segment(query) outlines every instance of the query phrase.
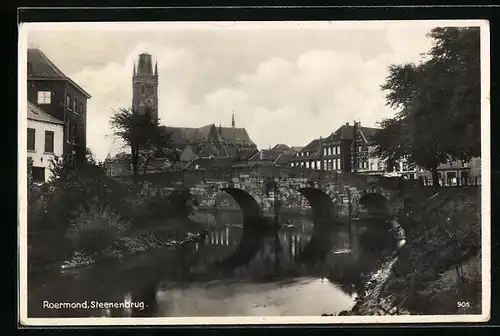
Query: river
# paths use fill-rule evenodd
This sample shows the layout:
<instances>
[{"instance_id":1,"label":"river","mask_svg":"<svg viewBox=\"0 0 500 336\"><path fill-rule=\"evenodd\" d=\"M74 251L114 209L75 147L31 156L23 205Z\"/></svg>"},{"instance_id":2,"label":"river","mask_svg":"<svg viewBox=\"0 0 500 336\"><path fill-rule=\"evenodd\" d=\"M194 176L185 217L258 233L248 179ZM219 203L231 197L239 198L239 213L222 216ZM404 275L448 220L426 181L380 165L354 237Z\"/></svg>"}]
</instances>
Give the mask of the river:
<instances>
[{"instance_id":1,"label":"river","mask_svg":"<svg viewBox=\"0 0 500 336\"><path fill-rule=\"evenodd\" d=\"M382 250L391 248L388 241L378 238L390 236L385 225L352 221L350 230L347 225L334 225L315 229L312 220L307 216L281 216L282 227L279 231L262 234L253 234L244 228L242 216L238 211L220 211L216 213L201 212L192 218L208 231L204 239L175 249L160 249L152 250L130 258L124 263L97 265L87 268L64 271L57 269L47 272L31 283L28 293L28 317L67 317L130 316L153 317L227 316L317 316L324 314L335 314L353 307L362 270L375 263ZM119 308L104 308L109 303L121 303ZM57 303L69 303L68 307L57 307Z\"/></svg>"}]
</instances>

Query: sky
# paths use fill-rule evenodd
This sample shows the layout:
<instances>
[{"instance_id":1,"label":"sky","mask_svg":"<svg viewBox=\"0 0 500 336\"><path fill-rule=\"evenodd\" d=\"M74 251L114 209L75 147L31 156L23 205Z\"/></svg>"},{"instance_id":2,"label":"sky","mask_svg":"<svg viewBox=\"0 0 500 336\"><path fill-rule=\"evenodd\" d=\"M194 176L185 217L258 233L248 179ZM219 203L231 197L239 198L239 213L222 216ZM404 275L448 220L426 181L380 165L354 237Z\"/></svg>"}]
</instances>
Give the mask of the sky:
<instances>
[{"instance_id":1,"label":"sky","mask_svg":"<svg viewBox=\"0 0 500 336\"><path fill-rule=\"evenodd\" d=\"M123 144L115 139L109 126L109 120L114 110L132 105L132 67L141 52L150 53L159 66L159 115L161 124L172 126L198 127L213 123L224 126L231 126L231 115L234 110L236 127L243 127L261 150L282 143L292 146L304 146L315 138L328 136L344 123L358 121L364 126L374 127L381 119L393 116L395 111L385 105L384 93L379 88L388 74L389 65L410 62L418 62L433 43L426 35L437 23L432 21L394 21L390 22L347 22L213 23L95 24L54 24L30 27L27 36L29 47L38 47L67 75L92 95L87 108L87 145L99 160L122 151Z\"/></svg>"}]
</instances>

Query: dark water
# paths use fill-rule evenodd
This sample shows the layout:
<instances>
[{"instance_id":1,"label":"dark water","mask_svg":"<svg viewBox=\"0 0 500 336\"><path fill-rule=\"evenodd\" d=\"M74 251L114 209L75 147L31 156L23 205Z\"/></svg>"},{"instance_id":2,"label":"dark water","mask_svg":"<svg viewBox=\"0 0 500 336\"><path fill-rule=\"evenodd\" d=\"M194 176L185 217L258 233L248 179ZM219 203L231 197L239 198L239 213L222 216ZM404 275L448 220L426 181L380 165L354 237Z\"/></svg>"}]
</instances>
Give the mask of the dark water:
<instances>
[{"instance_id":1,"label":"dark water","mask_svg":"<svg viewBox=\"0 0 500 336\"><path fill-rule=\"evenodd\" d=\"M247 229L260 226L244 224L240 213L236 211L220 211L216 213L201 212L190 218L201 225L208 232L204 238L176 249L159 249L143 253L120 264L97 265L88 268L62 272L58 270L49 271L34 281L28 293L28 317L55 317L140 316L144 317L171 316L257 316L261 315L318 316L324 313L334 314L354 306L355 286L359 284L361 271L375 262L378 253L392 243L376 238L389 236L386 226L381 223L368 223L352 220L350 230L347 223L338 223L315 228L311 218L285 215L280 218L282 226L280 230ZM104 309L106 303L119 305L114 308ZM54 303L67 303L72 305L56 307Z\"/></svg>"}]
</instances>

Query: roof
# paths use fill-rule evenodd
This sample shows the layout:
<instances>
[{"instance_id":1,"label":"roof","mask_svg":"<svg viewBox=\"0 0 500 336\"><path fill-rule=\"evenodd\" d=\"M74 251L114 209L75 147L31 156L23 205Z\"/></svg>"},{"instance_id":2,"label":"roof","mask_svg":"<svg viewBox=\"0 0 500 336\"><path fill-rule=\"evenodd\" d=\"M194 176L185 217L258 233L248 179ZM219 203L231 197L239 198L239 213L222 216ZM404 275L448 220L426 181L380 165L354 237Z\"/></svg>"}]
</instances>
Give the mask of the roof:
<instances>
[{"instance_id":1,"label":"roof","mask_svg":"<svg viewBox=\"0 0 500 336\"><path fill-rule=\"evenodd\" d=\"M280 154L278 157L274 162L274 163L279 164L287 164L292 161L294 160L295 156L294 154L288 153L282 153L284 154Z\"/></svg>"},{"instance_id":2,"label":"roof","mask_svg":"<svg viewBox=\"0 0 500 336\"><path fill-rule=\"evenodd\" d=\"M82 88L60 70L40 49L34 48L28 48L27 54L28 64L28 79L63 80L67 81L82 93L88 98L91 98L91 95Z\"/></svg>"},{"instance_id":3,"label":"roof","mask_svg":"<svg viewBox=\"0 0 500 336\"><path fill-rule=\"evenodd\" d=\"M249 136L245 128L227 127L219 127L218 130L220 136L224 142L236 145L255 145Z\"/></svg>"},{"instance_id":4,"label":"roof","mask_svg":"<svg viewBox=\"0 0 500 336\"><path fill-rule=\"evenodd\" d=\"M290 147L285 144L279 144L275 145L272 149L272 150L276 150L282 152L283 152L290 149Z\"/></svg>"},{"instance_id":5,"label":"roof","mask_svg":"<svg viewBox=\"0 0 500 336\"><path fill-rule=\"evenodd\" d=\"M294 152L297 153L295 152L299 152L304 148L301 146L292 146L291 148L290 146L290 151Z\"/></svg>"},{"instance_id":6,"label":"roof","mask_svg":"<svg viewBox=\"0 0 500 336\"><path fill-rule=\"evenodd\" d=\"M178 127L162 126L163 130L168 133L169 133L170 137L170 141L176 144L195 144L208 141L209 131L206 129L214 125L209 125L200 128Z\"/></svg>"},{"instance_id":7,"label":"roof","mask_svg":"<svg viewBox=\"0 0 500 336\"><path fill-rule=\"evenodd\" d=\"M346 124L340 127L326 139L336 141L343 139L353 140L354 130L354 126ZM381 129L370 127L358 126L358 130L363 138L369 143L373 138L373 136Z\"/></svg>"},{"instance_id":8,"label":"roof","mask_svg":"<svg viewBox=\"0 0 500 336\"><path fill-rule=\"evenodd\" d=\"M314 139L308 144L304 147L303 147L301 151L306 152L313 150L317 148L319 148L319 139Z\"/></svg>"},{"instance_id":9,"label":"roof","mask_svg":"<svg viewBox=\"0 0 500 336\"><path fill-rule=\"evenodd\" d=\"M368 142L372 141L375 135L380 130L379 128L365 127L361 127L360 130L366 141Z\"/></svg>"},{"instance_id":10,"label":"roof","mask_svg":"<svg viewBox=\"0 0 500 336\"><path fill-rule=\"evenodd\" d=\"M28 111L27 118L30 120L49 123L56 124L64 125L64 122L56 118L45 112L40 108L34 104L30 102L28 102Z\"/></svg>"},{"instance_id":11,"label":"roof","mask_svg":"<svg viewBox=\"0 0 500 336\"><path fill-rule=\"evenodd\" d=\"M201 157L209 157L213 156L214 157L218 155L220 153L221 149L217 147L213 144L209 143L204 143L198 150L198 155Z\"/></svg>"},{"instance_id":12,"label":"roof","mask_svg":"<svg viewBox=\"0 0 500 336\"><path fill-rule=\"evenodd\" d=\"M275 150L263 149L253 155L250 159L251 160L257 160L274 161L279 157L282 152L280 151Z\"/></svg>"}]
</instances>

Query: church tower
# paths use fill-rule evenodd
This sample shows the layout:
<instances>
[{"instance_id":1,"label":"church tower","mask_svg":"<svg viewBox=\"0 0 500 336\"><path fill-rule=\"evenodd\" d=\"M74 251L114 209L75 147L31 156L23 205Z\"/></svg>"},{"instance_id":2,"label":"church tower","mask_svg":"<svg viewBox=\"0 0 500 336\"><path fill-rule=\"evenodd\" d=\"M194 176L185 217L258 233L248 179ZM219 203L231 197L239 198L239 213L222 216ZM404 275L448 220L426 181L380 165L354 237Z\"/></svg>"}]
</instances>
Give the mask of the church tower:
<instances>
[{"instance_id":1,"label":"church tower","mask_svg":"<svg viewBox=\"0 0 500 336\"><path fill-rule=\"evenodd\" d=\"M158 69L156 63L153 72L152 55L143 52L139 57L137 68L134 62L132 82L133 90L132 107L136 113L144 113L149 110L154 118L158 119Z\"/></svg>"}]
</instances>

